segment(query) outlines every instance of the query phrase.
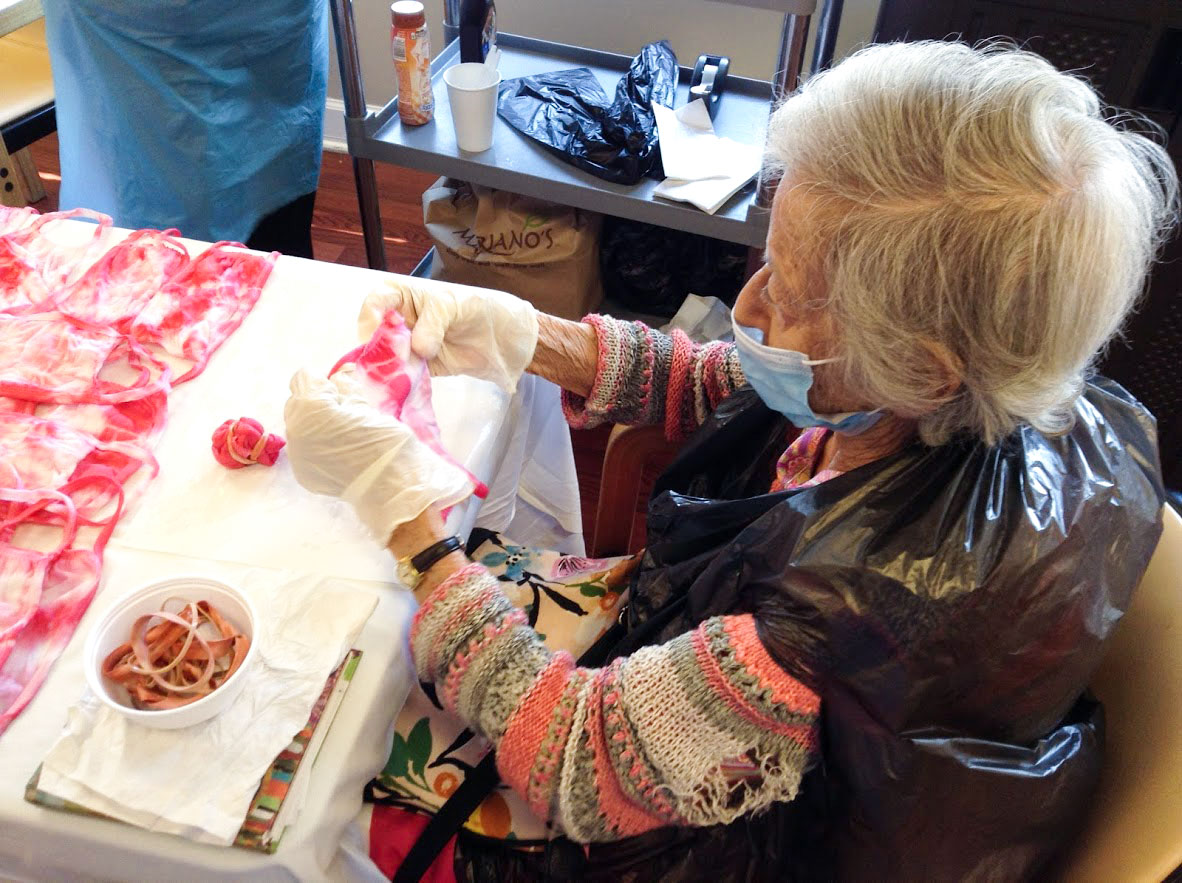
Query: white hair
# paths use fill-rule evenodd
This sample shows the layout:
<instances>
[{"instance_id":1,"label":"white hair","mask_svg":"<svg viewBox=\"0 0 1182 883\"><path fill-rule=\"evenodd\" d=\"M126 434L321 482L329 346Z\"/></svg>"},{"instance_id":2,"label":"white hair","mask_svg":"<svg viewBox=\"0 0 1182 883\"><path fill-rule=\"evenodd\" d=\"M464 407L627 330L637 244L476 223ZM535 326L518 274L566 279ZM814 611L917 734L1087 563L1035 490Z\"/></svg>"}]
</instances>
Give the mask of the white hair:
<instances>
[{"instance_id":1,"label":"white hair","mask_svg":"<svg viewBox=\"0 0 1182 883\"><path fill-rule=\"evenodd\" d=\"M1086 81L1058 71L1041 57L1000 44L977 49L957 43L917 42L870 46L808 81L776 110L770 122L767 163L788 187L805 189L817 208L806 219L825 286L824 303L838 331L834 345L846 386L894 413L917 418L922 440L935 445L965 431L993 444L1023 421L1051 435L1070 429L1072 409L1095 358L1120 327L1144 286L1146 274L1176 214L1177 177L1164 149L1127 128L1131 116L1113 120Z\"/></svg>"}]
</instances>

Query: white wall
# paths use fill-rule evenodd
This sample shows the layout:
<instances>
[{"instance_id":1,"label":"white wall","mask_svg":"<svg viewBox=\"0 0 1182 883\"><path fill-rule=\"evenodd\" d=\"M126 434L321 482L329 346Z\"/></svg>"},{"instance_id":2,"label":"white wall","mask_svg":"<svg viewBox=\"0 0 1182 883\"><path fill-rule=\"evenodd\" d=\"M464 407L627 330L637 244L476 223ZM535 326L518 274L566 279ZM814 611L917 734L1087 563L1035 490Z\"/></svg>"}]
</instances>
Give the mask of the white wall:
<instances>
[{"instance_id":1,"label":"white wall","mask_svg":"<svg viewBox=\"0 0 1182 883\"><path fill-rule=\"evenodd\" d=\"M647 42L664 38L670 40L682 64L691 65L700 53L730 55L734 74L764 79L771 78L777 59L782 16L775 12L704 0L497 0L498 30L633 55ZM368 105L384 105L397 91L390 55L389 38L390 22L389 3L381 0L353 0ZM880 0L846 0L835 52L838 58L871 37ZM433 51L442 48L442 0L425 0ZM338 99L341 95L335 55L330 63L329 97ZM811 61L811 38L805 64ZM810 31L815 33L815 16Z\"/></svg>"}]
</instances>

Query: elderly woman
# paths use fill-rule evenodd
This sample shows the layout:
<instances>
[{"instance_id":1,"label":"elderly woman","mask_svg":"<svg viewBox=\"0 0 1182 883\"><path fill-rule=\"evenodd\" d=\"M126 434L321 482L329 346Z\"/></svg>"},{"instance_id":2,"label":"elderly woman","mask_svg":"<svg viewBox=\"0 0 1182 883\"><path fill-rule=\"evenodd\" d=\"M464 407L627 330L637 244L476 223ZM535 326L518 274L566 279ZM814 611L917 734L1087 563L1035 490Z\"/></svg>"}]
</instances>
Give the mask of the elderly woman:
<instances>
[{"instance_id":1,"label":"elderly woman","mask_svg":"<svg viewBox=\"0 0 1182 883\"><path fill-rule=\"evenodd\" d=\"M1090 86L1026 52L937 43L872 46L811 80L771 118L767 161L781 174L767 239L766 264L746 284L734 308L735 343L697 344L600 315L574 323L547 316L502 293L402 282L369 303L371 315L396 307L415 328L413 345L437 373L469 373L512 387L524 369L562 385L570 424L663 423L670 438L689 440L658 486L649 511L649 547L631 583L623 635L603 668L584 668L546 647L483 567L448 547L437 507L406 506L403 488L442 486L449 467L416 444L407 428L361 403L348 386L297 376L287 414L292 466L311 490L345 496L399 559L420 554L411 647L418 673L447 707L495 745L498 772L541 818L584 849L566 851L563 875L594 879L1020 879L1042 869L1079 823L1098 770L1103 733L1095 704L1082 697L1107 635L1141 576L1159 535L1162 498L1152 418L1122 390L1088 372L1134 303L1175 207L1175 173L1161 148L1108 122ZM461 838L454 865L461 874L499 879L542 877L553 857Z\"/></svg>"}]
</instances>

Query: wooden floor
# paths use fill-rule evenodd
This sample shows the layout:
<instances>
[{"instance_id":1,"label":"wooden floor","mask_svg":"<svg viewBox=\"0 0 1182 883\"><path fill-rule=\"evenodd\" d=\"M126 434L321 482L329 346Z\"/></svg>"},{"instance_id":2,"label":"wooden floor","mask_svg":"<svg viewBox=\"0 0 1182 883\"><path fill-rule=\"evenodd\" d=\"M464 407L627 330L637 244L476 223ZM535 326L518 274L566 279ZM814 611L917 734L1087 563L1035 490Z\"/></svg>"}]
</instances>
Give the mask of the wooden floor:
<instances>
[{"instance_id":1,"label":"wooden floor","mask_svg":"<svg viewBox=\"0 0 1182 883\"><path fill-rule=\"evenodd\" d=\"M367 266L351 160L347 155L325 152L323 157L312 230L314 254L317 260L360 266ZM409 273L432 245L422 222L421 194L438 176L431 174L380 163L375 164L388 268L394 272Z\"/></svg>"},{"instance_id":2,"label":"wooden floor","mask_svg":"<svg viewBox=\"0 0 1182 883\"><path fill-rule=\"evenodd\" d=\"M314 254L317 260L367 267L351 162L347 155L324 152L312 228ZM388 267L393 272L409 273L430 247L430 240L422 224L421 193L436 179L435 175L379 163L376 167ZM572 431L577 473L579 477L585 530L589 542L599 490L602 459L610 426L594 430ZM48 196L35 206L43 212L57 210L60 178L56 135L49 135L30 148Z\"/></svg>"}]
</instances>

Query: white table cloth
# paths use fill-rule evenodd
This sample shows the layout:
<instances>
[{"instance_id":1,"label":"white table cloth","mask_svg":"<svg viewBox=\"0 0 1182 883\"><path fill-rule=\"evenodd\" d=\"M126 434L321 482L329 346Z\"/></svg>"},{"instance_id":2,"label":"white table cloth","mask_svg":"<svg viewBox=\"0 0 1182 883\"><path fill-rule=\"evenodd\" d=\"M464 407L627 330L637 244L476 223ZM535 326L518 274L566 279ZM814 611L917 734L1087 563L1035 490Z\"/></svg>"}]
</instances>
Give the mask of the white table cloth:
<instances>
[{"instance_id":1,"label":"white table cloth","mask_svg":"<svg viewBox=\"0 0 1182 883\"><path fill-rule=\"evenodd\" d=\"M171 393L167 427L156 449L161 471L119 525L107 549L100 592L37 697L0 739L0 879L270 880L374 877L358 819L363 784L385 764L391 723L410 686L405 634L414 608L413 597L393 584L393 560L369 538L347 505L305 492L295 481L285 457L274 467L227 471L209 453L211 431L224 419L250 415L280 433L288 380L298 367L325 372L356 342L355 318L363 297L382 280L378 272L281 257L255 309L211 361L203 375ZM240 849L204 846L114 823L48 810L23 801L25 785L62 728L66 710L84 691L81 654L87 632L114 598L147 581L194 572L231 582L250 566L330 575L378 597L378 605L356 644L365 654L314 768L305 808L272 857ZM467 378L442 378L433 383L436 411L445 444L473 472L491 483L488 526L506 531L524 510L535 523L538 503L550 512L551 533L566 547L581 552L578 498L568 433L554 421L559 395L553 386L529 377L512 399L491 384ZM456 533L466 534L477 518L479 503L456 507L449 521ZM344 835L351 848L337 855Z\"/></svg>"}]
</instances>

